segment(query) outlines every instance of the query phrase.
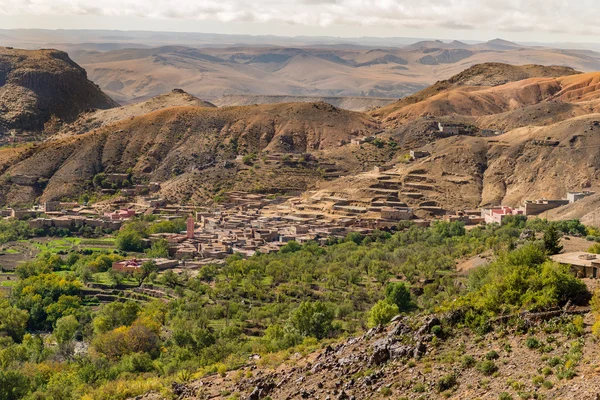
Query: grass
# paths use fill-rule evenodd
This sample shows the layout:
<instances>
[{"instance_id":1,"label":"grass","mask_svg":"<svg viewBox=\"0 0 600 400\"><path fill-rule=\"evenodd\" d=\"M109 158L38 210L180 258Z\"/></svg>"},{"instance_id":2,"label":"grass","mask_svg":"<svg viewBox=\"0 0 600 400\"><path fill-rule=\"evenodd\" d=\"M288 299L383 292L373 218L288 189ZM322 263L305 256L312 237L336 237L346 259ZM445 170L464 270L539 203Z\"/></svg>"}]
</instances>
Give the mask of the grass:
<instances>
[{"instance_id":1,"label":"grass","mask_svg":"<svg viewBox=\"0 0 600 400\"><path fill-rule=\"evenodd\" d=\"M8 254L20 254L22 253L17 250L12 248L8 248L8 249L3 250L3 253Z\"/></svg>"}]
</instances>

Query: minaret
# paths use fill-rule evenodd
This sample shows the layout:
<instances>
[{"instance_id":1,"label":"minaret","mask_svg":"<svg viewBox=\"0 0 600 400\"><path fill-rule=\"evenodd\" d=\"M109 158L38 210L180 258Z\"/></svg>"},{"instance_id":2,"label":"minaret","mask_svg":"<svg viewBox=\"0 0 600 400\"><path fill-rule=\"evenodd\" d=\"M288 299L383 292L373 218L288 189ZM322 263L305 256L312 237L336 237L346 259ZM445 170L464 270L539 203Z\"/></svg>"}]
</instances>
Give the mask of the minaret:
<instances>
[{"instance_id":1,"label":"minaret","mask_svg":"<svg viewBox=\"0 0 600 400\"><path fill-rule=\"evenodd\" d=\"M194 218L190 215L187 220L186 222L187 232L187 238L189 239L193 239L194 237L194 232L195 222Z\"/></svg>"}]
</instances>

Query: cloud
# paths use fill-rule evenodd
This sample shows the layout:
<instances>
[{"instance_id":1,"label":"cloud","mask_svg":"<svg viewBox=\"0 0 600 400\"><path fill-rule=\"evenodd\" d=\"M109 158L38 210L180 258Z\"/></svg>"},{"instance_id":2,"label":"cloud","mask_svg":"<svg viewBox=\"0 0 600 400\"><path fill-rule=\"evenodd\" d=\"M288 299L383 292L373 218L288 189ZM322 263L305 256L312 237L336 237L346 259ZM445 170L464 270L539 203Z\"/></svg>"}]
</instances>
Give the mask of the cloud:
<instances>
[{"instance_id":1,"label":"cloud","mask_svg":"<svg viewBox=\"0 0 600 400\"><path fill-rule=\"evenodd\" d=\"M439 28L459 30L498 30L510 32L540 32L596 35L600 33L600 27L595 20L600 4L597 0L580 0L576 2L564 0L382 0L256 0L251 2L242 0L180 0L176 2L168 0L56 0L0 0L0 14L11 15L79 15L135 17L162 19L210 20L226 22L282 23L287 24L326 27L330 26L369 27Z\"/></svg>"}]
</instances>

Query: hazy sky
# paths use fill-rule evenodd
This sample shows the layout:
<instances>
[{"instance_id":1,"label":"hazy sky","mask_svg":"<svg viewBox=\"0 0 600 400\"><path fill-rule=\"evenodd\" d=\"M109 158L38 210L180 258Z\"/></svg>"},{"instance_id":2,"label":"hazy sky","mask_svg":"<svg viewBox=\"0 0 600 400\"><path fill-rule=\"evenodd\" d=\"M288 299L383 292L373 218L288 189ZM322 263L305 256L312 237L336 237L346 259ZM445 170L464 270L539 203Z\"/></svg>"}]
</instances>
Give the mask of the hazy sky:
<instances>
[{"instance_id":1,"label":"hazy sky","mask_svg":"<svg viewBox=\"0 0 600 400\"><path fill-rule=\"evenodd\" d=\"M247 34L304 35L357 36L400 36L482 40L498 37L521 41L576 41L595 42L600 29L597 19L600 9L600 0L421 0L256 0L250 1L234 0L0 0L0 28L101 29L181 31Z\"/></svg>"}]
</instances>

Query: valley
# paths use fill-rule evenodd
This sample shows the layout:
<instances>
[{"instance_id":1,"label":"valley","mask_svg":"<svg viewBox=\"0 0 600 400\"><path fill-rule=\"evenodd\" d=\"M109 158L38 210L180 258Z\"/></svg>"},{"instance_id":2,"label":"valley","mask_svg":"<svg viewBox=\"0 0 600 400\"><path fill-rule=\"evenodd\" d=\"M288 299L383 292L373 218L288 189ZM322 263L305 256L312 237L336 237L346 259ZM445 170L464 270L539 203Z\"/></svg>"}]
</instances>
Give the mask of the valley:
<instances>
[{"instance_id":1,"label":"valley","mask_svg":"<svg viewBox=\"0 0 600 400\"><path fill-rule=\"evenodd\" d=\"M0 399L128 400L221 399L528 399L597 398L597 341L600 336L600 291L597 280L600 266L600 75L594 51L562 51L495 40L485 43L425 41L392 48L365 48L358 46L217 46L198 48L161 42L161 47L64 44L73 60L62 50L0 50Z\"/></svg>"}]
</instances>

